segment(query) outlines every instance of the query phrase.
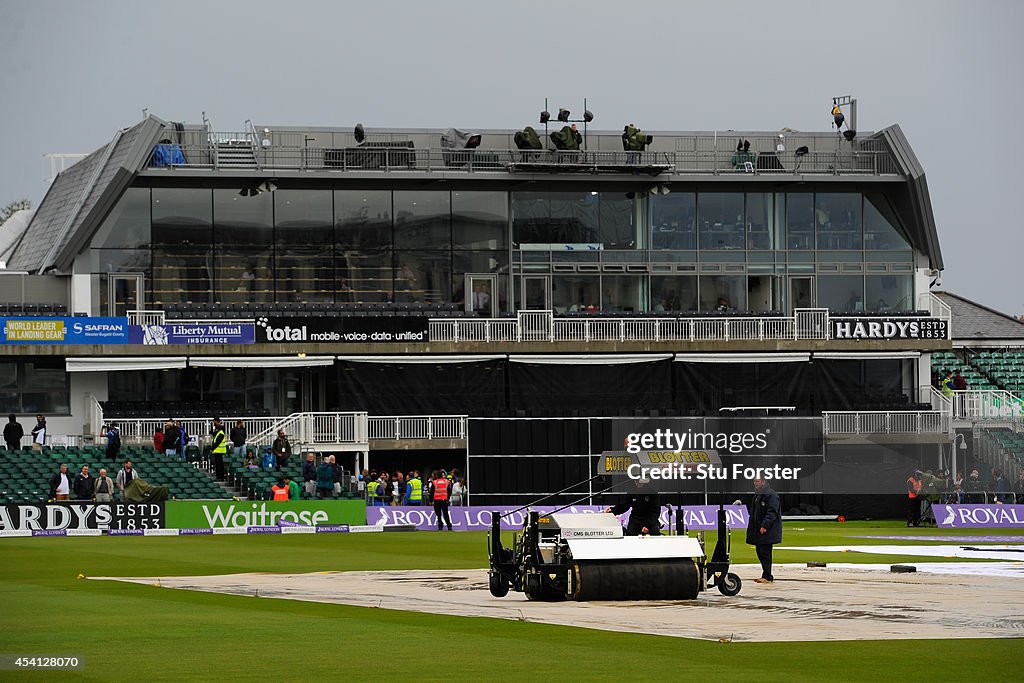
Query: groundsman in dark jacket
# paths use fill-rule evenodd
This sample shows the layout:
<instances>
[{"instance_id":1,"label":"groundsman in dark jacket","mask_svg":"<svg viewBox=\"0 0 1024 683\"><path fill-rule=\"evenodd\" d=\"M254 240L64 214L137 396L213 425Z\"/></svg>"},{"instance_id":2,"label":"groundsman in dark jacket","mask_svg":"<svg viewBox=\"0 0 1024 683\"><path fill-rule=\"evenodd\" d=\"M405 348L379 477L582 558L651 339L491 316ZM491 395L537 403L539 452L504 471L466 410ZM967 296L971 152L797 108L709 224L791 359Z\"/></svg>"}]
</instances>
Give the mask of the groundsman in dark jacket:
<instances>
[{"instance_id":1,"label":"groundsman in dark jacket","mask_svg":"<svg viewBox=\"0 0 1024 683\"><path fill-rule=\"evenodd\" d=\"M772 546L782 542L782 527L781 506L778 494L772 490L765 479L754 479L755 494L751 506L746 539L747 543L755 546L758 558L762 566L762 576L754 581L760 583L771 583L774 579L772 572Z\"/></svg>"}]
</instances>

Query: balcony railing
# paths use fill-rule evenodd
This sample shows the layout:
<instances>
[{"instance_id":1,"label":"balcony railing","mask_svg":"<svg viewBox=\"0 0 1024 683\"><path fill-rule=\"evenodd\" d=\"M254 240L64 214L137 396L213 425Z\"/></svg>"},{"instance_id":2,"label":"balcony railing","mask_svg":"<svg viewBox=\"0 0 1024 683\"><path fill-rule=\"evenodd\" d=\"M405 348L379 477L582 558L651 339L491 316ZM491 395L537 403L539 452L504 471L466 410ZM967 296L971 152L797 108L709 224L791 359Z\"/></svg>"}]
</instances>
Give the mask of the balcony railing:
<instances>
[{"instance_id":1,"label":"balcony railing","mask_svg":"<svg viewBox=\"0 0 1024 683\"><path fill-rule=\"evenodd\" d=\"M431 319L429 323L430 342L535 342L539 341L562 342L703 342L807 340L829 340L833 338L828 309L798 309L792 317L776 316L749 316L730 314L711 314L700 317L554 317L553 311L519 311L516 318L481 319L477 318ZM926 319L920 316L899 316L899 321L910 321ZM890 319L883 313L878 319ZM876 317L865 314L864 319Z\"/></svg>"},{"instance_id":2,"label":"balcony railing","mask_svg":"<svg viewBox=\"0 0 1024 683\"><path fill-rule=\"evenodd\" d=\"M950 415L942 411L828 411L822 413L825 435L914 434L948 434L950 430Z\"/></svg>"},{"instance_id":3,"label":"balcony railing","mask_svg":"<svg viewBox=\"0 0 1024 683\"><path fill-rule=\"evenodd\" d=\"M844 175L897 175L900 171L889 151L868 150L812 151L798 156L795 152L766 153L740 158L730 151L692 150L629 152L496 149L477 149L415 148L399 142L376 142L371 146L356 146L332 148L297 145L272 145L252 144L253 167L267 171L325 171L348 172L377 171L413 171L433 173L596 172L611 172L683 175L779 175L783 174ZM154 165L149 167L170 170L178 168L239 170L237 158L226 158L218 152L228 141L249 144L251 133L225 133L210 137L210 141L170 145L182 153L174 156L178 163Z\"/></svg>"},{"instance_id":4,"label":"balcony railing","mask_svg":"<svg viewBox=\"0 0 1024 683\"><path fill-rule=\"evenodd\" d=\"M239 419L244 422L249 434L246 444L259 447L271 445L279 429L284 429L294 449L303 446L332 445L366 446L367 439L386 440L416 439L421 440L444 439L466 439L466 415L378 416L368 417L366 413L350 412L320 412L316 413L296 413L286 416L260 417L223 417L222 422L227 434ZM150 443L154 433L164 428L166 418L130 418L126 419L114 419L124 441ZM188 435L203 443L208 443L213 427L212 418L181 419L182 425ZM87 399L94 432L104 423L103 408L90 394Z\"/></svg>"},{"instance_id":5,"label":"balcony railing","mask_svg":"<svg viewBox=\"0 0 1024 683\"><path fill-rule=\"evenodd\" d=\"M1004 390L963 390L953 392L952 403L952 409L954 417L965 420L990 420L1024 422L1024 399Z\"/></svg>"},{"instance_id":6,"label":"balcony railing","mask_svg":"<svg viewBox=\"0 0 1024 683\"><path fill-rule=\"evenodd\" d=\"M375 416L368 419L369 440L433 439L465 439L465 415L450 415L448 416Z\"/></svg>"}]
</instances>

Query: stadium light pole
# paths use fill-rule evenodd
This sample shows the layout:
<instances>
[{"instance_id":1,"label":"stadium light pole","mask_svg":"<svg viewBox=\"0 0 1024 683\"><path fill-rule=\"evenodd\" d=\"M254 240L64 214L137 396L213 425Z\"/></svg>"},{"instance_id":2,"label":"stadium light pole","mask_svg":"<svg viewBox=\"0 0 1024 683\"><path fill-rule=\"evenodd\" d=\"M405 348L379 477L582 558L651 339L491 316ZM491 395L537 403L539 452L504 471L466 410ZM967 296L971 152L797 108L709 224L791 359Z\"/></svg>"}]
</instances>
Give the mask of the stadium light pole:
<instances>
[{"instance_id":1,"label":"stadium light pole","mask_svg":"<svg viewBox=\"0 0 1024 683\"><path fill-rule=\"evenodd\" d=\"M571 112L567 108L559 107L559 114L564 112L564 116L559 116L557 121L564 124L582 123L584 128L583 133L583 150L586 151L587 147L587 125L593 120L594 114L588 109L586 97L583 101L584 112L582 118L574 119L569 118ZM550 112L548 98L545 97L544 109L542 110L539 121L545 126L545 138L549 138L549 132L548 128L550 119Z\"/></svg>"}]
</instances>

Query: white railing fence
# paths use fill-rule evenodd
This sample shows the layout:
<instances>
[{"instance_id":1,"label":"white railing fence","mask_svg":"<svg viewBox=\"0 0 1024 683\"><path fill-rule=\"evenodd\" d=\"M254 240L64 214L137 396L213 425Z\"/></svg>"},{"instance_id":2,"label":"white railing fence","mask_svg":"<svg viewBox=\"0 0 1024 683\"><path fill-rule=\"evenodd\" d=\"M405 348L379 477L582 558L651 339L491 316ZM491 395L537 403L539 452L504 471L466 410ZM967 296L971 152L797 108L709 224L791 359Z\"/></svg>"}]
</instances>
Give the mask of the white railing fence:
<instances>
[{"instance_id":1,"label":"white railing fence","mask_svg":"<svg viewBox=\"0 0 1024 683\"><path fill-rule=\"evenodd\" d=\"M959 419L970 420L1010 420L1019 421L1024 420L1024 399L1004 390L963 390L953 392L952 405L952 411L954 416Z\"/></svg>"},{"instance_id":2,"label":"white railing fence","mask_svg":"<svg viewBox=\"0 0 1024 683\"><path fill-rule=\"evenodd\" d=\"M368 418L368 429L369 439L383 440L416 439L465 439L466 415L450 415L448 416L375 416Z\"/></svg>"},{"instance_id":3,"label":"white railing fence","mask_svg":"<svg viewBox=\"0 0 1024 683\"><path fill-rule=\"evenodd\" d=\"M827 309L797 309L792 317L714 314L698 317L554 317L551 311L518 311L516 319L504 318L430 319L429 334L431 342L578 342L604 341L633 342L686 341L693 342L738 341L831 340L831 319ZM906 316L908 320L920 320L920 316Z\"/></svg>"},{"instance_id":4,"label":"white railing fence","mask_svg":"<svg viewBox=\"0 0 1024 683\"><path fill-rule=\"evenodd\" d=\"M951 415L942 411L829 411L823 413L825 435L890 434L949 434L951 427Z\"/></svg>"}]
</instances>

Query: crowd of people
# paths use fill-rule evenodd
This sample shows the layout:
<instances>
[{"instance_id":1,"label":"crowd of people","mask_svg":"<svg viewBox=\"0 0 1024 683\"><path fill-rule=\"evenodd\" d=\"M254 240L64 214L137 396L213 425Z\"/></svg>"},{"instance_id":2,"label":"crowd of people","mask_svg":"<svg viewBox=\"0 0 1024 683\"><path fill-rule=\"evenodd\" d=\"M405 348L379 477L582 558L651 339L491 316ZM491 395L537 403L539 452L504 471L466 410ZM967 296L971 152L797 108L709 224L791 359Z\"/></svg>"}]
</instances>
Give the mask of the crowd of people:
<instances>
[{"instance_id":1,"label":"crowd of people","mask_svg":"<svg viewBox=\"0 0 1024 683\"><path fill-rule=\"evenodd\" d=\"M468 491L466 479L457 468L450 471L444 469L432 470L429 477L424 477L420 470L411 470L406 474L400 471L390 472L364 469L357 478L364 484L368 506L416 506L433 502L439 493L450 505L461 506L466 504Z\"/></svg>"},{"instance_id":2,"label":"crowd of people","mask_svg":"<svg viewBox=\"0 0 1024 683\"><path fill-rule=\"evenodd\" d=\"M62 501L75 500L79 501L112 502L116 500L126 500L125 489L139 476L131 459L126 459L114 478L109 477L106 468L100 468L97 477L92 475L88 464L83 465L77 475L70 474L67 463L60 463L58 471L48 480L49 492L49 500Z\"/></svg>"},{"instance_id":3,"label":"crowd of people","mask_svg":"<svg viewBox=\"0 0 1024 683\"><path fill-rule=\"evenodd\" d=\"M907 498L907 525L935 524L936 520L932 504L1001 504L1024 503L1024 467L1020 471L1016 482L1010 483L1000 468L994 468L987 480L983 479L978 469L972 469L966 479L962 471L953 476L949 470L918 470L908 475L906 482Z\"/></svg>"}]
</instances>

